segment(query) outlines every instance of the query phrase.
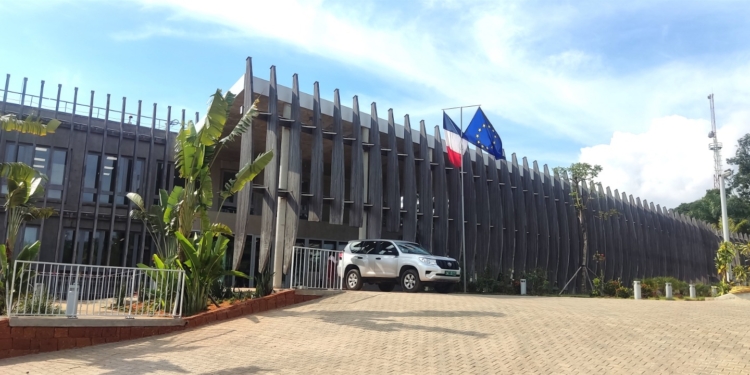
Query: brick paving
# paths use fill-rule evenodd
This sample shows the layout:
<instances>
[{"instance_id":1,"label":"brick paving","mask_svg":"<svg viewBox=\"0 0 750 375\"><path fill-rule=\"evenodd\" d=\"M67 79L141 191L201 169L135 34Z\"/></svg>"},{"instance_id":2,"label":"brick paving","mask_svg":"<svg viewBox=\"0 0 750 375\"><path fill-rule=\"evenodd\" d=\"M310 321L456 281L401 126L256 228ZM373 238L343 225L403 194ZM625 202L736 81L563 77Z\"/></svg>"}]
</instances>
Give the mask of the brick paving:
<instances>
[{"instance_id":1,"label":"brick paving","mask_svg":"<svg viewBox=\"0 0 750 375\"><path fill-rule=\"evenodd\" d=\"M497 296L349 292L340 295L257 315L243 317L184 332L92 347L0 360L0 374L260 374L581 374L750 374L750 301L712 301L700 302Z\"/></svg>"}]
</instances>

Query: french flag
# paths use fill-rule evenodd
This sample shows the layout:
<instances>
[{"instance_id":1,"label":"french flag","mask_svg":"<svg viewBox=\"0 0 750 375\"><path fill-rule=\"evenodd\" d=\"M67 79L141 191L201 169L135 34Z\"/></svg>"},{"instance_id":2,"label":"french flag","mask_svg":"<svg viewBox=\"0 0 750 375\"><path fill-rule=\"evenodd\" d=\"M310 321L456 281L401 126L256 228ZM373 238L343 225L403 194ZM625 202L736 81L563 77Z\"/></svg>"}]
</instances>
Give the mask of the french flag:
<instances>
[{"instance_id":1,"label":"french flag","mask_svg":"<svg viewBox=\"0 0 750 375\"><path fill-rule=\"evenodd\" d=\"M462 163L462 157L468 146L468 142L462 138L461 131L451 118L443 111L443 125L445 132L445 137L449 162L455 167L461 167Z\"/></svg>"}]
</instances>

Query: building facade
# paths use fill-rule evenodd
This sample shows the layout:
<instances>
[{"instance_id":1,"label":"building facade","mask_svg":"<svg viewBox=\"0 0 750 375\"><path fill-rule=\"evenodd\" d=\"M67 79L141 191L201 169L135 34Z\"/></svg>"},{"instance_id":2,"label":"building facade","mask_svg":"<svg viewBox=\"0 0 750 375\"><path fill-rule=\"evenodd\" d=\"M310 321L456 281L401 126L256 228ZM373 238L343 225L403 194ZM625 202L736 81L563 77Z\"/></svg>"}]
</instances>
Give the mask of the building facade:
<instances>
[{"instance_id":1,"label":"building facade","mask_svg":"<svg viewBox=\"0 0 750 375\"><path fill-rule=\"evenodd\" d=\"M459 258L463 230L469 275L490 271L520 276L541 268L552 282L562 286L580 265L581 236L570 197L569 178L512 154L511 160L497 160L474 149L464 156L463 200L460 171L449 166L438 126L428 129L423 120L414 130L407 114L399 125L391 108L382 119L374 102L369 113L361 113L356 95L350 108L342 104L336 89L332 101L322 99L316 82L311 95L300 92L296 74L291 88L277 85L275 68L271 66L268 80L253 76L252 62L247 58L244 75L230 90L237 95L227 125L237 124L241 114L257 97L261 112L250 131L223 152L212 171L215 192L243 165L265 150L274 150L275 158L253 184L219 207L218 196L214 206L220 220L236 232L226 265L252 274L266 267L274 271L279 287L289 270L292 245L335 249L356 238L389 238L416 241L437 254ZM21 90L10 90L11 75L7 75L0 105L0 112L63 121L56 133L43 137L3 132L0 147L2 161L23 161L50 177L41 204L56 208L60 215L24 226L18 242L42 241L41 261L119 266L148 263L153 251L147 230L127 213L133 208L125 194L138 191L150 205L158 202L158 190L181 184L173 162L174 139L182 121L200 121L200 116L144 103L73 91L73 100L61 100L62 88L32 90L24 77ZM589 202L589 252L605 254L601 269L607 278L620 278L627 282L640 277L673 276L684 280L707 281L716 274L712 260L721 237L710 226L622 192L592 185L582 193ZM614 209L619 214L599 220L597 213Z\"/></svg>"}]
</instances>

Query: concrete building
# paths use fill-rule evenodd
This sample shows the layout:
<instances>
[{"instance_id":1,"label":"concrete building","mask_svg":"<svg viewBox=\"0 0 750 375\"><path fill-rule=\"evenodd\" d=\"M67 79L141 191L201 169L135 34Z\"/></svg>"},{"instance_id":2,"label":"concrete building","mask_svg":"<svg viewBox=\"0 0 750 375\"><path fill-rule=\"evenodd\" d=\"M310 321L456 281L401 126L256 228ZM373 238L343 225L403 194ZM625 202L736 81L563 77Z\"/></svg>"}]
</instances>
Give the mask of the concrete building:
<instances>
[{"instance_id":1,"label":"concrete building","mask_svg":"<svg viewBox=\"0 0 750 375\"><path fill-rule=\"evenodd\" d=\"M493 273L512 272L516 277L535 269L545 270L553 282L562 285L580 265L580 235L570 199L568 177L551 174L547 166L529 165L526 159L496 160L476 149L464 155L464 177L465 225L461 225L460 172L446 163L440 127L428 128L423 121L413 131L407 114L398 124L392 109L381 119L373 102L369 114L361 113L355 96L350 107L341 104L337 89L330 100L321 99L317 82L310 95L300 92L295 74L293 88L277 85L275 68L271 67L268 81L253 75L251 59L247 60L245 74L230 90L237 95L227 124L236 124L244 108L259 97L261 113L250 132L224 150L212 171L215 192L246 162L268 148L274 150L277 158L251 186L221 206L217 195L214 206L220 220L236 232L227 266L252 273L266 265L276 272L278 286L289 267L290 257L282 255L293 246L341 249L349 239L380 237L418 241L434 253L460 257L462 229L466 231L467 267L471 275L490 269ZM128 217L133 206L124 195L132 190L141 194L150 203L158 202L158 190L181 184L173 163L174 140L182 120L200 121L200 116L179 111L157 106L75 90L73 101L60 100L61 86L32 92L24 77L22 91L8 90L11 75L7 76L0 104L0 112L60 119L63 123L55 134L39 137L3 132L0 147L3 161L23 161L50 176L42 204L56 208L61 215L23 227L20 241L42 240L41 261L122 266L148 263L152 251L150 238L141 223ZM670 275L687 280L707 280L714 273L712 261L720 236L706 224L616 191L592 186L583 192L592 198L592 211L615 209L622 214L603 220L590 220L590 252L608 254L602 268L608 278L621 278L627 282L637 277Z\"/></svg>"}]
</instances>

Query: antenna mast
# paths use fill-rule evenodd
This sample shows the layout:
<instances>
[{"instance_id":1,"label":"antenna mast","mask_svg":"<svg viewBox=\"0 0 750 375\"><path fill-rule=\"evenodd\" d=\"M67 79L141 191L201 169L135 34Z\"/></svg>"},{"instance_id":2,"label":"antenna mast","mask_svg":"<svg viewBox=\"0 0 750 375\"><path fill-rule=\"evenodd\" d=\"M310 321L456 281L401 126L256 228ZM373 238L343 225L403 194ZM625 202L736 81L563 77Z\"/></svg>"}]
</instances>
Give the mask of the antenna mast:
<instances>
[{"instance_id":1,"label":"antenna mast","mask_svg":"<svg viewBox=\"0 0 750 375\"><path fill-rule=\"evenodd\" d=\"M712 129L708 136L713 139L713 142L709 144L709 149L714 152L714 165L715 169L714 180L714 188L720 188L720 181L722 173L722 168L721 153L722 143L718 142L716 124L715 120L714 101L714 97L713 93L708 96L710 102L711 118L711 125Z\"/></svg>"}]
</instances>

